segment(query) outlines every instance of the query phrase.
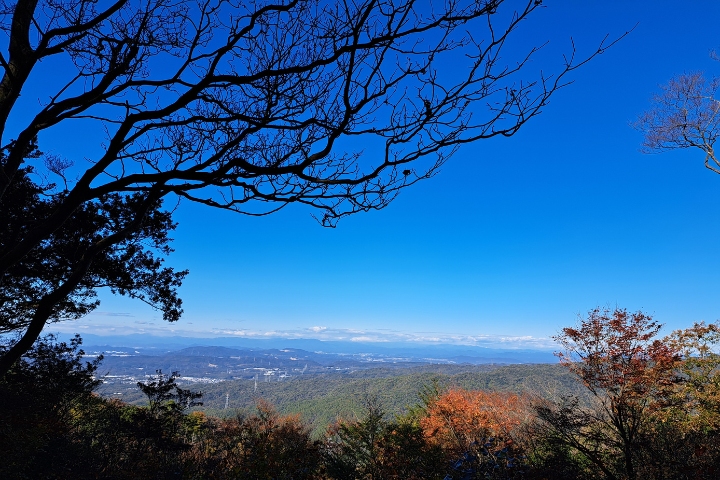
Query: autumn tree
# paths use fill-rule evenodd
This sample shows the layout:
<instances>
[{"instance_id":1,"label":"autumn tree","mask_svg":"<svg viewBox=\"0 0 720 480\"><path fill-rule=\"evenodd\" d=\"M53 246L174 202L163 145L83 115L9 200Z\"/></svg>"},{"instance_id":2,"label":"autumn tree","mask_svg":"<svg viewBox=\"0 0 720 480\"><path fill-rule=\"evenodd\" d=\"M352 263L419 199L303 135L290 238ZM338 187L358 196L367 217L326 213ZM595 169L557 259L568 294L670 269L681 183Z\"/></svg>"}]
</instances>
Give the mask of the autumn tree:
<instances>
[{"instance_id":1,"label":"autumn tree","mask_svg":"<svg viewBox=\"0 0 720 480\"><path fill-rule=\"evenodd\" d=\"M720 174L720 160L714 150L714 145L720 133L720 99L717 92L720 87L720 77L707 78L702 71L675 76L667 84L660 87L660 92L653 95L650 100L652 107L639 116L634 125L644 136L642 145L644 153L657 153L670 150L691 148L701 150L705 155L705 167Z\"/></svg>"},{"instance_id":2,"label":"autumn tree","mask_svg":"<svg viewBox=\"0 0 720 480\"><path fill-rule=\"evenodd\" d=\"M457 453L467 451L473 443L485 438L499 436L509 440L522 424L529 416L527 399L515 393L503 392L471 391L459 388L450 388L427 405L426 415L420 422L426 435L431 441L450 446Z\"/></svg>"},{"instance_id":3,"label":"autumn tree","mask_svg":"<svg viewBox=\"0 0 720 480\"><path fill-rule=\"evenodd\" d=\"M184 478L208 478L208 473L212 471L212 478L221 479L306 479L319 478L318 469L321 461L320 442L312 439L310 435L311 429L299 419L299 415L282 416L268 403L262 400L257 403L255 412L239 413L236 417L227 419L212 419L207 427L207 431L183 454Z\"/></svg>"},{"instance_id":4,"label":"autumn tree","mask_svg":"<svg viewBox=\"0 0 720 480\"><path fill-rule=\"evenodd\" d=\"M0 85L0 200L14 189L29 161L35 169L37 186L47 176L54 177L57 189L43 191L52 198L52 207L43 213L19 211L13 222L25 227L0 245L0 290L14 283L15 267L61 230L79 210L113 197L128 209L103 214L112 228L102 229L78 250L53 284L31 304L20 340L0 360L0 375L28 349L58 309L56 305L74 294L102 251L135 238L163 199L184 199L253 216L270 214L292 203L317 210L317 220L327 226L352 213L383 208L405 187L433 176L462 144L498 136L511 136L546 106L552 94L568 82L567 76L587 60L568 54L553 76L525 73L540 44L530 45L517 57L503 47L542 5L539 0L529 0L515 10L503 0L417 2L410 0L333 2L320 0L237 1L233 0L20 0L4 4L0 26L7 35L0 57L3 74ZM34 140L80 122L93 122L105 134L87 159L77 160L73 152L47 155L30 162L26 156ZM30 78L44 74L48 85L39 96L28 90ZM84 132L75 140L93 142ZM43 70L52 60L53 72ZM607 47L602 43L593 56Z\"/></svg>"},{"instance_id":5,"label":"autumn tree","mask_svg":"<svg viewBox=\"0 0 720 480\"><path fill-rule=\"evenodd\" d=\"M677 400L674 406L676 410L680 410L682 417L672 416L673 421L685 421L691 428L702 431L717 431L720 427L720 354L716 351L720 341L720 322L706 324L702 322L696 322L693 327L675 331L664 340L673 348L677 350L682 354L682 363L680 369L683 381L677 384L676 390Z\"/></svg>"},{"instance_id":6,"label":"autumn tree","mask_svg":"<svg viewBox=\"0 0 720 480\"><path fill-rule=\"evenodd\" d=\"M416 409L413 413L419 420L419 424L428 443L443 450L449 469L450 476L460 475L464 478L513 478L523 464L522 449L518 443L521 428L532 418L529 398L525 395L508 392L470 391L460 388L450 388L444 391L428 389L420 394L423 404L422 411Z\"/></svg>"},{"instance_id":7,"label":"autumn tree","mask_svg":"<svg viewBox=\"0 0 720 480\"><path fill-rule=\"evenodd\" d=\"M679 380L676 370L680 361L679 350L672 345L657 338L661 325L643 312L629 313L624 309L595 308L585 317L580 317L577 326L565 328L554 338L564 349L557 354L562 364L575 373L592 395L595 402L591 408L583 408L575 398L557 406L545 401L537 406L538 416L553 428L555 436L564 444L580 452L609 478L638 479L638 466L643 436L651 419L651 413L665 406Z\"/></svg>"}]
</instances>

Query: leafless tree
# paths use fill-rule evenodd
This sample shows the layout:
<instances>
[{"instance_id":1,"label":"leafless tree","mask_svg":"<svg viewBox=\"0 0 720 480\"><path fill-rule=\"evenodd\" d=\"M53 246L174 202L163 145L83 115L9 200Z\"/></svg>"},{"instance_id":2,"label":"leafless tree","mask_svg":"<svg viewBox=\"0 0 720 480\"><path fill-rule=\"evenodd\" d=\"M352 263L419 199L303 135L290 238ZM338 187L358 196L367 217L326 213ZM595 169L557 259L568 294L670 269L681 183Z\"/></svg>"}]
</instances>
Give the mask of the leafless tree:
<instances>
[{"instance_id":1,"label":"leafless tree","mask_svg":"<svg viewBox=\"0 0 720 480\"><path fill-rule=\"evenodd\" d=\"M510 136L545 107L554 92L568 83L568 74L609 46L605 41L587 57L576 61L574 47L554 75L525 75L529 63L542 45L529 45L518 58L504 59L505 45L522 22L542 6L539 0L512 3L496 0L416 2L412 0L21 0L4 4L2 27L8 38L0 59L4 72L0 87L0 130L4 155L0 167L0 200L22 170L30 145L46 131L76 120L97 121L106 131L102 152L83 166L58 156L46 157L35 170L60 176L64 188L54 209L42 219L27 218L27 228L0 249L0 281L6 282L12 268L56 231L82 206L110 195L133 196L137 210L106 235L101 235L66 272L65 277L41 297L21 340L0 361L0 374L33 343L48 319L53 303L71 293L98 252L135 234L152 204L170 196L251 215L266 215L292 203L313 207L321 224L332 227L344 215L386 207L401 189L434 175L460 145L497 136ZM22 89L41 61L61 57L73 73L66 82L62 71L41 105L19 101ZM7 126L18 108L33 109L28 119L9 140ZM367 153L352 147L362 144Z\"/></svg>"},{"instance_id":2,"label":"leafless tree","mask_svg":"<svg viewBox=\"0 0 720 480\"><path fill-rule=\"evenodd\" d=\"M705 166L716 173L720 174L720 162L714 151L714 144L720 133L720 98L718 100L719 78L707 79L701 71L675 76L668 84L661 87L661 91L651 97L651 108L639 116L634 126L645 135L642 145L644 153L657 153L674 149L697 148L705 152Z\"/></svg>"}]
</instances>

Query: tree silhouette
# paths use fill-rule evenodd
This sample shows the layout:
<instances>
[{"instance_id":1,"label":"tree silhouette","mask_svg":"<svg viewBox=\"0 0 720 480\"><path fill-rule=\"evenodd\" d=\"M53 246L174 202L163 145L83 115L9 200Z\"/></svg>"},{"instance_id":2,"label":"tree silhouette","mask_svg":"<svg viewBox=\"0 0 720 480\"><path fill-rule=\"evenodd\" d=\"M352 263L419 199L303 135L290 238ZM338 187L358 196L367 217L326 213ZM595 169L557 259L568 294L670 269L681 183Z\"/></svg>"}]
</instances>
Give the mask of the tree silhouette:
<instances>
[{"instance_id":1,"label":"tree silhouette","mask_svg":"<svg viewBox=\"0 0 720 480\"><path fill-rule=\"evenodd\" d=\"M180 377L179 372L173 372L169 375L163 374L161 370L156 370L156 376L145 382L137 382L138 388L147 396L149 412L154 416L158 416L164 412L179 413L188 408L195 406L200 406L204 403L195 401L202 397L202 393L193 392L187 389L183 389L176 383L176 379Z\"/></svg>"},{"instance_id":2,"label":"tree silhouette","mask_svg":"<svg viewBox=\"0 0 720 480\"><path fill-rule=\"evenodd\" d=\"M163 266L163 257L171 252L168 235L175 227L168 212L160 211L160 201L149 207L142 225L130 236L96 252L73 289L63 295L58 295L67 283L67 273L77 267L99 239L113 235L123 228L123 220L137 209L137 203L144 201L136 195L124 196L112 194L84 204L77 208L66 222L9 269L0 287L0 334L10 334L43 327L38 324L32 325L32 318L43 308L49 323L82 317L97 307L96 292L97 287L109 287L112 291L141 300L163 311L164 318L173 321L181 315L181 302L175 292L187 272L176 272ZM16 178L0 201L0 243L6 245L21 237L34 223L26 223L29 218L36 218L40 221L54 210L64 197L65 193L46 195L52 187L39 185L34 182L32 165L16 172ZM25 350L25 346L16 343L29 342L31 335L12 345L17 350ZM25 158L36 158L42 155L33 144L33 149Z\"/></svg>"},{"instance_id":3,"label":"tree silhouette","mask_svg":"<svg viewBox=\"0 0 720 480\"><path fill-rule=\"evenodd\" d=\"M52 175L65 187L54 195L54 207L40 218L19 212L15 222L27 226L19 236L5 240L0 249L0 288L5 288L14 266L71 220L78 209L111 196L126 200L130 209L118 218L107 217L116 227L85 245L54 287L38 298L22 339L0 359L0 375L31 346L60 302L75 291L99 253L134 238L163 198L180 198L253 216L270 214L292 203L316 208L318 221L329 227L351 213L384 208L403 188L433 176L461 144L498 136L510 136L545 108L552 93L568 83L567 75L590 59L575 60L574 50L554 76L524 74L539 45L529 45L523 54L506 61L504 46L525 20L542 5L539 0L531 0L515 12L501 0L419 3L412 0L332 2L301 0L239 2L235 0L62 0L58 1L20 0L0 12L8 39L0 60L4 71L0 86L0 132L5 155L0 163L0 199L19 181L30 145L45 134L81 120L98 124L106 134L99 153L82 163L54 154L36 160L39 176ZM47 76L49 83L39 103L21 99L30 77L50 58L67 68ZM8 123L12 119L15 138L9 140ZM609 46L602 42L590 58ZM368 152L352 149L361 144Z\"/></svg>"}]
</instances>

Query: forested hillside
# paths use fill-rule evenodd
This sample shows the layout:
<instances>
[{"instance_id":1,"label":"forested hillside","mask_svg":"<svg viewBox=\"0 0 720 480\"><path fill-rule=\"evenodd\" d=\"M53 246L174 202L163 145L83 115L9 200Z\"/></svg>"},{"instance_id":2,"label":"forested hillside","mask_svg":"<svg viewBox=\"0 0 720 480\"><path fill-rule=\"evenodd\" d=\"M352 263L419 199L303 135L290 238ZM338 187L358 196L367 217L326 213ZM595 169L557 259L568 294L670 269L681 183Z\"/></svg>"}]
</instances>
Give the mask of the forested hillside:
<instances>
[{"instance_id":1,"label":"forested hillside","mask_svg":"<svg viewBox=\"0 0 720 480\"><path fill-rule=\"evenodd\" d=\"M190 480L285 479L329 480L414 479L508 479L716 480L720 455L720 356L714 350L720 343L720 324L699 324L658 339L659 324L641 312L631 314L624 310L594 309L573 328L565 328L556 340L563 346L560 365L442 366L437 373L429 366L400 369L371 369L351 374L319 375L269 382L239 381L194 385L205 392L179 385L175 374L160 373L136 385L143 395L132 404L96 395L102 358L87 363L78 336L68 345L50 337L44 338L0 380L0 479L186 479Z\"/></svg>"},{"instance_id":2,"label":"forested hillside","mask_svg":"<svg viewBox=\"0 0 720 480\"><path fill-rule=\"evenodd\" d=\"M430 365L401 369L380 368L358 371L351 374L331 374L300 377L284 382L268 382L249 380L238 380L207 384L190 384L188 389L202 392L204 406L195 409L210 415L221 417L234 416L236 409L250 409L261 399L272 404L283 414L299 413L302 419L312 425L317 433L338 418L350 419L358 417L363 399L369 396L375 397L388 414L402 414L407 412L408 407L416 404L423 389L436 385L440 388L458 387L470 390L487 390L534 394L546 398L558 398L569 394L584 396L584 388L569 371L558 364L537 364L533 365ZM145 404L147 400L136 386L132 386L120 397L123 401L136 404ZM112 396L113 385L102 386L99 391L105 395Z\"/></svg>"}]
</instances>

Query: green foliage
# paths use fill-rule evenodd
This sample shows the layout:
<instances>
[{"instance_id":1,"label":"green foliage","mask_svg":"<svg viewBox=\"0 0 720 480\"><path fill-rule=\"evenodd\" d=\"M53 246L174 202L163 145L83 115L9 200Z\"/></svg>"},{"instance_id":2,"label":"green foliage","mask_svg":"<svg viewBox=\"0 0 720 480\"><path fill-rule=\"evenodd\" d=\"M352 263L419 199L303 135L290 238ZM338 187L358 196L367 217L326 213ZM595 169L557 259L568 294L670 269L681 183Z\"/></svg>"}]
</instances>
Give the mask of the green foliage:
<instances>
[{"instance_id":1,"label":"green foliage","mask_svg":"<svg viewBox=\"0 0 720 480\"><path fill-rule=\"evenodd\" d=\"M680 369L683 380L674 393L669 410L670 416L674 422L682 422L694 431L703 432L712 432L720 429L720 354L712 350L720 344L720 321L706 325L704 322L695 323L691 328L675 331L665 340L683 353L683 360Z\"/></svg>"},{"instance_id":2,"label":"green foliage","mask_svg":"<svg viewBox=\"0 0 720 480\"><path fill-rule=\"evenodd\" d=\"M176 379L180 377L179 372L175 371L169 375L163 374L161 370L156 371L157 376L147 383L139 382L136 384L148 399L148 404L149 412L152 416L157 417L178 414L184 410L196 406L203 406L202 402L195 401L202 397L202 393L194 393L187 389L183 389L176 383Z\"/></svg>"},{"instance_id":3,"label":"green foliage","mask_svg":"<svg viewBox=\"0 0 720 480\"><path fill-rule=\"evenodd\" d=\"M660 340L656 336L661 326L642 312L631 314L621 309L598 309L593 310L574 328L565 328L557 339L566 350L559 355L564 366L574 373L595 399L588 405L581 405L577 398L568 397L559 402L543 399L536 402L535 409L539 421L533 432L539 463L570 465L581 476L591 478L596 475L615 480L692 478L696 479L717 478L720 440L713 424L718 395L717 384L717 360L711 349L720 339L718 326L699 324Z\"/></svg>"},{"instance_id":4,"label":"green foliage","mask_svg":"<svg viewBox=\"0 0 720 480\"><path fill-rule=\"evenodd\" d=\"M69 280L74 268L83 261L83 256L102 239L121 231L140 207L141 197L107 195L97 202L90 202L76 209L67 221L45 241L39 244L4 274L0 289L0 333L23 331L28 327L37 311L39 302ZM168 235L175 227L168 212L160 211L161 202L155 202L138 231L126 239L97 253L84 276L70 292L54 304L47 318L49 322L77 319L97 308L96 291L98 287L109 287L113 292L139 299L163 311L164 319L177 321L182 310L176 290L187 272L176 272L163 266L163 257L172 252ZM67 194L63 192L51 194L52 187L39 185L32 179L33 169L29 167L18 172L15 181L0 200L0 253L7 254L10 247L27 233L26 217L41 219L57 208Z\"/></svg>"},{"instance_id":5,"label":"green foliage","mask_svg":"<svg viewBox=\"0 0 720 480\"><path fill-rule=\"evenodd\" d=\"M364 400L365 413L361 419L351 422L340 422L330 428L327 446L328 471L331 477L341 480L359 478L376 479L381 478L381 463L379 442L383 435L385 424L384 419L385 413L377 402L377 398L369 397Z\"/></svg>"},{"instance_id":6,"label":"green foliage","mask_svg":"<svg viewBox=\"0 0 720 480\"><path fill-rule=\"evenodd\" d=\"M0 375L6 373L19 358L31 348L47 323L78 319L98 307L97 288L108 287L112 292L140 300L163 312L163 319L170 321L179 320L182 310L177 291L187 273L164 267L164 257L171 253L169 233L176 227L169 212L161 210L162 200L151 200L146 195L112 193L100 195L97 199L77 205L63 214L67 217L42 239L34 238L30 232L44 226L43 219L56 214L69 197L69 192L37 181L32 167L26 166L13 173L10 184L0 192L0 257L11 262L3 268L0 284L0 334L16 333L22 335L11 347L0 351ZM23 158L37 158L43 155L33 140ZM6 160L6 151L0 149L0 169ZM46 162L53 162L52 156L46 156Z\"/></svg>"},{"instance_id":7,"label":"green foliage","mask_svg":"<svg viewBox=\"0 0 720 480\"><path fill-rule=\"evenodd\" d=\"M259 401L253 414L241 414L234 418L225 420L211 420L200 438L193 442L190 449L182 456L183 478L196 480L209 479L287 480L292 479L300 480L317 478L320 465L320 442L311 440L309 429L296 416L282 417L267 403Z\"/></svg>"},{"instance_id":8,"label":"green foliage","mask_svg":"<svg viewBox=\"0 0 720 480\"><path fill-rule=\"evenodd\" d=\"M22 398L24 402L52 402L55 409L65 407L75 399L95 390L103 381L93 377L104 357L98 357L91 362L83 362L82 340L78 334L71 340L69 345L65 342L58 343L55 335L49 335L38 340L33 347L20 361L16 362L11 370L0 379L0 385L11 392L12 397ZM8 347L0 347L1 351Z\"/></svg>"},{"instance_id":9,"label":"green foliage","mask_svg":"<svg viewBox=\"0 0 720 480\"><path fill-rule=\"evenodd\" d=\"M592 396L598 399L596 404L576 394L542 395L538 391L573 392L561 387L573 375L561 365L522 365L502 367L490 372L466 372L451 376L414 374L372 379L311 379L262 385L260 391L288 401L282 409L305 405L307 412L345 414L321 430L314 424L273 408L270 403L256 398L253 410L238 410L232 418L214 418L201 411L186 412L187 407L197 407L199 394L177 386L178 372L158 376L138 386L147 399L144 405L132 405L93 394L99 382L95 377L101 358L84 362L79 336L66 345L46 336L0 380L0 479L204 480L269 479L342 480L411 479L588 479L716 479L719 473L720 436L713 426L717 393L714 348L719 338L717 327L697 324L664 340L671 350L683 352L676 369L682 382L654 386L647 383L662 376L634 376L634 381L647 382L642 391L662 391L661 401L642 403L626 402L623 412L644 417L630 444L603 406L613 405L611 396L622 390L597 388ZM453 410L435 408L452 392L468 384L468 399L524 398L523 402L495 402L474 410L459 402ZM461 427L484 411L490 426L461 438ZM488 434L507 419L516 426L502 435ZM225 393L231 384L207 386L216 402L217 390ZM604 380L619 378L614 371L601 372ZM631 445L632 471L627 470L627 447ZM539 374L552 381L539 384L531 379ZM503 395L488 386L503 387ZM613 365L597 358L596 365ZM450 426L441 435L438 425ZM526 393L534 386L535 396ZM645 410L631 411L638 405Z\"/></svg>"},{"instance_id":10,"label":"green foliage","mask_svg":"<svg viewBox=\"0 0 720 480\"><path fill-rule=\"evenodd\" d=\"M521 392L528 391L539 392L541 396L551 397L573 394L579 397L582 405L590 399L582 385L577 382L574 375L558 364L538 364L533 365L508 365L491 370L475 369L452 375L440 374L429 372L408 374L402 369L396 370L394 376L375 378L356 378L356 374L343 378L314 377L294 379L288 382L259 383L255 392L253 380L242 380L202 385L204 405L202 409L207 415L226 416L234 414L234 408L252 408L255 398L262 398L275 405L281 414L298 413L312 425L315 437L320 437L330 424L341 418L358 417L358 397L365 394L376 395L389 415L405 415L418 401L418 395L426 386L436 384L441 389L448 386L456 386L469 390L481 390ZM139 394L133 395L123 394L123 400L140 404L144 401ZM223 410L227 394L229 394L231 409ZM370 370L356 373L364 376L372 374ZM192 385L197 389L201 385Z\"/></svg>"},{"instance_id":11,"label":"green foliage","mask_svg":"<svg viewBox=\"0 0 720 480\"><path fill-rule=\"evenodd\" d=\"M64 464L63 458L74 454L75 449L68 437L76 411L92 400L91 392L101 382L93 377L103 357L96 358L93 362L83 362L82 357L84 353L80 347L82 342L78 335L70 343L58 342L50 335L38 340L30 351L19 361L14 364L11 370L0 379L0 449L3 459L0 463L0 478L40 478L58 470L58 466Z\"/></svg>"},{"instance_id":12,"label":"green foliage","mask_svg":"<svg viewBox=\"0 0 720 480\"><path fill-rule=\"evenodd\" d=\"M418 425L421 419L427 416L428 408L441 396L441 390L438 379L434 379L430 385L424 385L418 392L418 402L407 407L407 413L399 417L402 421Z\"/></svg>"},{"instance_id":13,"label":"green foliage","mask_svg":"<svg viewBox=\"0 0 720 480\"><path fill-rule=\"evenodd\" d=\"M0 464L0 479L65 479L106 478L111 479L162 478L177 478L173 465L177 465L179 456L187 447L186 438L198 432L197 422L188 421L180 409L169 402L164 407L155 410L106 400L92 393L101 381L95 378L102 356L91 362L82 362L81 338L77 336L68 344L49 336L37 341L33 347L0 381L0 449L3 453L3 460ZM180 400L194 399L199 395L183 390Z\"/></svg>"},{"instance_id":14,"label":"green foliage","mask_svg":"<svg viewBox=\"0 0 720 480\"><path fill-rule=\"evenodd\" d=\"M364 479L362 480L442 478L446 468L445 455L439 446L429 444L422 430L417 423L398 419L391 421L385 420L386 415L375 396L366 396L363 402L364 413L360 419L353 421L340 421L330 427L326 435L325 448L325 462L328 476L333 479L343 480Z\"/></svg>"}]
</instances>

